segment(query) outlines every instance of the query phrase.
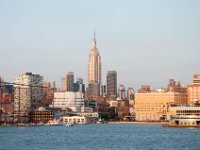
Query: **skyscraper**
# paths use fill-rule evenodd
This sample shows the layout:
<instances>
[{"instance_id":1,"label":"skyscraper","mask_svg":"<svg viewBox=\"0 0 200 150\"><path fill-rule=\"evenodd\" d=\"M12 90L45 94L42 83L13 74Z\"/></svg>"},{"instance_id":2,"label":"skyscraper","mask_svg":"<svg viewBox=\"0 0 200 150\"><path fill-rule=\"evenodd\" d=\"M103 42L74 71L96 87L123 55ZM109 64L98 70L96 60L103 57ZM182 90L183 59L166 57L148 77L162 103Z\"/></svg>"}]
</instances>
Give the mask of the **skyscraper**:
<instances>
[{"instance_id":1,"label":"skyscraper","mask_svg":"<svg viewBox=\"0 0 200 150\"><path fill-rule=\"evenodd\" d=\"M95 34L94 32L93 46L91 50L89 55L88 70L88 84L93 83L99 83L101 85L102 76L101 73L102 75L102 70L101 57L99 52L96 46L96 39Z\"/></svg>"},{"instance_id":2,"label":"skyscraper","mask_svg":"<svg viewBox=\"0 0 200 150\"><path fill-rule=\"evenodd\" d=\"M74 73L73 72L69 72L61 79L62 87L62 91L65 91L63 92L68 91L74 91Z\"/></svg>"},{"instance_id":3,"label":"skyscraper","mask_svg":"<svg viewBox=\"0 0 200 150\"><path fill-rule=\"evenodd\" d=\"M89 89L91 84L91 86L94 84L100 86L101 86L102 82L102 70L101 57L99 52L96 46L96 42L95 31L94 33L93 46L91 50L89 55L88 68L88 79ZM97 87L96 91L99 91L100 87ZM101 93L99 92L96 94L98 95Z\"/></svg>"},{"instance_id":4,"label":"skyscraper","mask_svg":"<svg viewBox=\"0 0 200 150\"><path fill-rule=\"evenodd\" d=\"M117 72L115 71L108 71L107 74L107 95L113 95L117 96Z\"/></svg>"}]
</instances>

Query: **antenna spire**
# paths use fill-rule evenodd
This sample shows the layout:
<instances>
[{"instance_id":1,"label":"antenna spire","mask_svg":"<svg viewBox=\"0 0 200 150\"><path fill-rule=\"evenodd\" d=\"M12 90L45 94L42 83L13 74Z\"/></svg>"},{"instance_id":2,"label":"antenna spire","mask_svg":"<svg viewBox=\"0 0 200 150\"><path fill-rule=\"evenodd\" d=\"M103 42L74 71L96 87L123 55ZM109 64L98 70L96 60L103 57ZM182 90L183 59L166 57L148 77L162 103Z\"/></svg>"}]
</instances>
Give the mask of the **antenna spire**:
<instances>
[{"instance_id":1,"label":"antenna spire","mask_svg":"<svg viewBox=\"0 0 200 150\"><path fill-rule=\"evenodd\" d=\"M96 33L94 29L94 33L93 44L93 48L96 48Z\"/></svg>"}]
</instances>

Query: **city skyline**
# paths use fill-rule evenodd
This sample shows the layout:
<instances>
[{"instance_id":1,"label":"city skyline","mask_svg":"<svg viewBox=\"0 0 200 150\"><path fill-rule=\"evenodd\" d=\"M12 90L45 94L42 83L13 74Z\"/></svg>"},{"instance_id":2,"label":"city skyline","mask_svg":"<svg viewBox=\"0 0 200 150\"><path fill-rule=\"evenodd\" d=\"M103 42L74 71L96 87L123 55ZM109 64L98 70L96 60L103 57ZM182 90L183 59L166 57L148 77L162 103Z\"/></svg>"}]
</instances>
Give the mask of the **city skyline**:
<instances>
[{"instance_id":1,"label":"city skyline","mask_svg":"<svg viewBox=\"0 0 200 150\"><path fill-rule=\"evenodd\" d=\"M106 84L106 72L109 70L116 70L118 75L118 85L123 84L127 87L131 86L137 90L141 85L148 84L156 88L161 87L166 85L169 79L173 78L177 81L188 84L192 81L192 75L199 72L199 67L200 61L198 57L200 45L199 42L200 32L199 28L200 22L200 11L198 7L200 2L194 0L189 3L186 1L128 1L124 2L114 1L108 1L94 2L86 1L77 3L75 2L57 1L14 1L11 3L4 1L0 1L0 18L2 22L0 25L0 49L1 53L0 58L0 75L4 77L5 81L12 82L16 76L22 73L29 72L37 73L43 76L45 80L50 81L55 80L57 85L60 86L60 78L67 72L73 71L75 75L84 79L84 82L87 86L87 65L89 50L91 46L91 40L94 25L97 33L98 45L102 58L102 84Z\"/></svg>"}]
</instances>

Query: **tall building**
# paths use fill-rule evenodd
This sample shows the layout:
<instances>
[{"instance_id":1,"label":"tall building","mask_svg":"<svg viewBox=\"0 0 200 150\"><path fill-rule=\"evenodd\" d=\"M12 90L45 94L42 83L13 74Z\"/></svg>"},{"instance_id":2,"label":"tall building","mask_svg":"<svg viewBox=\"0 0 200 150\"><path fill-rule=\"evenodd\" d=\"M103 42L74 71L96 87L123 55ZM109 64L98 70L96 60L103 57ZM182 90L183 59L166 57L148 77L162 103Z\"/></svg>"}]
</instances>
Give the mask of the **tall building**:
<instances>
[{"instance_id":1,"label":"tall building","mask_svg":"<svg viewBox=\"0 0 200 150\"><path fill-rule=\"evenodd\" d=\"M107 74L107 95L113 95L117 96L117 72L115 71L108 71Z\"/></svg>"},{"instance_id":2,"label":"tall building","mask_svg":"<svg viewBox=\"0 0 200 150\"><path fill-rule=\"evenodd\" d=\"M62 86L62 90L63 92L68 91L74 91L74 73L72 72L68 72L61 80Z\"/></svg>"},{"instance_id":3,"label":"tall building","mask_svg":"<svg viewBox=\"0 0 200 150\"><path fill-rule=\"evenodd\" d=\"M100 91L101 92L100 95L102 96L106 96L107 94L107 86L106 85L102 85Z\"/></svg>"},{"instance_id":4,"label":"tall building","mask_svg":"<svg viewBox=\"0 0 200 150\"><path fill-rule=\"evenodd\" d=\"M193 77L193 84L188 85L188 102L189 104L200 103L200 74L194 74Z\"/></svg>"},{"instance_id":5,"label":"tall building","mask_svg":"<svg viewBox=\"0 0 200 150\"><path fill-rule=\"evenodd\" d=\"M83 79L81 78L77 78L76 84L75 82L74 85L74 92L80 92L85 93L85 84L83 84Z\"/></svg>"},{"instance_id":6,"label":"tall building","mask_svg":"<svg viewBox=\"0 0 200 150\"><path fill-rule=\"evenodd\" d=\"M124 85L120 85L120 87L118 89L118 98L123 99L127 98L126 97L126 90Z\"/></svg>"},{"instance_id":7,"label":"tall building","mask_svg":"<svg viewBox=\"0 0 200 150\"><path fill-rule=\"evenodd\" d=\"M0 76L0 94L3 93L5 85L3 77Z\"/></svg>"},{"instance_id":8,"label":"tall building","mask_svg":"<svg viewBox=\"0 0 200 150\"><path fill-rule=\"evenodd\" d=\"M89 96L99 96L100 94L100 87L99 83L93 83L89 84L87 88L87 92L86 95Z\"/></svg>"},{"instance_id":9,"label":"tall building","mask_svg":"<svg viewBox=\"0 0 200 150\"><path fill-rule=\"evenodd\" d=\"M127 91L127 99L130 100L134 100L135 96L134 97L135 92L133 88L129 87Z\"/></svg>"},{"instance_id":10,"label":"tall building","mask_svg":"<svg viewBox=\"0 0 200 150\"><path fill-rule=\"evenodd\" d=\"M23 115L27 115L29 111L31 111L35 110L41 106L43 101L43 77L38 74L26 73L16 77L14 81L14 109L15 113Z\"/></svg>"},{"instance_id":11,"label":"tall building","mask_svg":"<svg viewBox=\"0 0 200 150\"><path fill-rule=\"evenodd\" d=\"M100 87L102 83L102 70L101 57L99 52L96 46L96 39L95 34L94 32L93 46L89 54L88 69L88 84L91 85L96 84L94 85L98 84ZM99 93L96 94L100 95L100 91Z\"/></svg>"}]
</instances>

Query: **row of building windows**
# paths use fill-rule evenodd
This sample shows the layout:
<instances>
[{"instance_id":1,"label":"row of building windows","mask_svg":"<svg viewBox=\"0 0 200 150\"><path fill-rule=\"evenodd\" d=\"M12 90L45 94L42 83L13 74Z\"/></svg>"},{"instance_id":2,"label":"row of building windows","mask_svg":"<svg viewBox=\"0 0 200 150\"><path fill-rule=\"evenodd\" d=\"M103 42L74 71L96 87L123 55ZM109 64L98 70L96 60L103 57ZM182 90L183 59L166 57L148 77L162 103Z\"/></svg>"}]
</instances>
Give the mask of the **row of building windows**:
<instances>
[{"instance_id":1,"label":"row of building windows","mask_svg":"<svg viewBox=\"0 0 200 150\"><path fill-rule=\"evenodd\" d=\"M200 113L200 110L177 110L176 113Z\"/></svg>"}]
</instances>

